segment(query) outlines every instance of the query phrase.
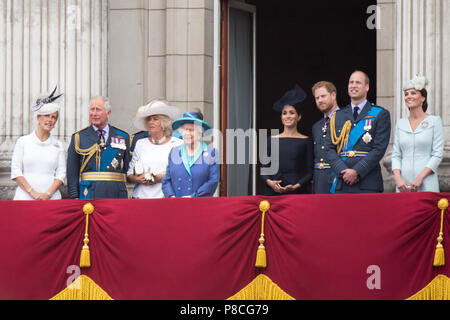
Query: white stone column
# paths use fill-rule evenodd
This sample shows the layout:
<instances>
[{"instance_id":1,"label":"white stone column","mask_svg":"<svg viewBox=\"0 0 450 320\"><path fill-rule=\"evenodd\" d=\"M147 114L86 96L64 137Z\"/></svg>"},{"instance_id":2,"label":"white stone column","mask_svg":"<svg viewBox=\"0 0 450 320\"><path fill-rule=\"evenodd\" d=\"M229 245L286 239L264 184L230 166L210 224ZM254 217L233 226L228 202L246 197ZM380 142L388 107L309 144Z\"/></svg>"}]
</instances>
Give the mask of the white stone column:
<instances>
[{"instance_id":1,"label":"white stone column","mask_svg":"<svg viewBox=\"0 0 450 320\"><path fill-rule=\"evenodd\" d=\"M214 42L213 33L214 29L213 0L167 0L167 13L166 22L167 41L166 52L167 56L166 75L166 90L168 100L185 110L192 111L199 108L205 115L205 121L213 123L213 68Z\"/></svg>"},{"instance_id":2,"label":"white stone column","mask_svg":"<svg viewBox=\"0 0 450 320\"><path fill-rule=\"evenodd\" d=\"M427 112L434 115L439 115L443 121L446 142L444 159L439 169L439 173L441 185L441 191L450 191L450 185L450 40L450 4L448 0L379 0L378 3L381 8L385 7L389 10L382 10L382 26L393 31L394 38L389 38L389 33L384 33L380 29L379 34L383 41L378 41L379 54L390 40L394 40L393 51L395 55L393 67L393 76L389 71L392 58L382 59L383 55L378 54L378 88L391 85L390 77L394 79L392 84L393 92L389 98L393 99L394 109L390 112L395 124L399 118L408 116L408 111L403 100L402 86L416 74L426 75L430 82L427 88L429 108ZM390 171L390 151L384 161L386 168ZM383 18L384 13L388 15L393 11L395 19L390 21ZM378 92L379 96L385 94L389 89Z\"/></svg>"},{"instance_id":3,"label":"white stone column","mask_svg":"<svg viewBox=\"0 0 450 320\"><path fill-rule=\"evenodd\" d=\"M43 92L50 92L57 84L59 92L65 93L59 101L62 106L59 119L53 133L62 140L68 141L72 133L88 124L88 111L89 99L96 95L107 95L107 74L106 70L107 52L107 0L29 0L25 1L4 0L0 2L0 184L8 180L11 153L18 137L30 133L35 127L36 122L31 109L38 95Z\"/></svg>"},{"instance_id":4,"label":"white stone column","mask_svg":"<svg viewBox=\"0 0 450 320\"><path fill-rule=\"evenodd\" d=\"M138 107L156 97L166 97L171 103L184 111L198 109L204 111L206 120L213 123L213 47L214 43L213 32L213 0L137 0L133 1L109 0L109 75L112 107L112 122L132 134L138 130L132 126L132 120Z\"/></svg>"},{"instance_id":5,"label":"white stone column","mask_svg":"<svg viewBox=\"0 0 450 320\"><path fill-rule=\"evenodd\" d=\"M58 84L58 91L66 94L58 101L62 104L61 116L53 133L65 141L75 131L88 123L88 105L90 96L107 93L106 65L107 47L106 38L107 0L69 0L25 1L3 0L0 4L0 142L0 150L2 154L11 152L15 141L19 137L30 132L34 126L34 119L31 108L37 96L42 92L49 92Z\"/></svg>"}]
</instances>

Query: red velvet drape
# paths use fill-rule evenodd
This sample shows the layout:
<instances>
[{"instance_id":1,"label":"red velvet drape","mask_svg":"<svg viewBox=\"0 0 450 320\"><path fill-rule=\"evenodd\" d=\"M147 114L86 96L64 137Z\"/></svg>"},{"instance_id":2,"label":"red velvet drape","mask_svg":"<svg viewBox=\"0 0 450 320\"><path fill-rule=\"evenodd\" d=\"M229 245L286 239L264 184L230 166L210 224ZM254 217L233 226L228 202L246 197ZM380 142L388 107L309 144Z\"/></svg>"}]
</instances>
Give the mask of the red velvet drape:
<instances>
[{"instance_id":1,"label":"red velvet drape","mask_svg":"<svg viewBox=\"0 0 450 320\"><path fill-rule=\"evenodd\" d=\"M92 267L80 271L92 279L114 299L225 299L235 294L253 280L261 272L254 267L261 227L261 214L258 208L260 201L267 200L272 204L265 221L265 242L268 266L263 272L290 295L297 299L406 299L424 287L439 274L450 276L450 258L445 267L433 268L433 259L440 226L440 211L436 205L441 198L450 198L450 194L422 193L411 194L327 195L302 195L298 196L184 199L138 200L92 200L96 210L89 218L89 243ZM68 277L67 267L78 264L84 236L85 218L81 208L87 201L76 200L44 201L1 201L0 206L0 299L48 299L65 289ZM367 268L373 265L380 267L381 290L369 290L366 284L368 277ZM444 246L447 258L450 251L450 218L447 209L444 222Z\"/></svg>"}]
</instances>

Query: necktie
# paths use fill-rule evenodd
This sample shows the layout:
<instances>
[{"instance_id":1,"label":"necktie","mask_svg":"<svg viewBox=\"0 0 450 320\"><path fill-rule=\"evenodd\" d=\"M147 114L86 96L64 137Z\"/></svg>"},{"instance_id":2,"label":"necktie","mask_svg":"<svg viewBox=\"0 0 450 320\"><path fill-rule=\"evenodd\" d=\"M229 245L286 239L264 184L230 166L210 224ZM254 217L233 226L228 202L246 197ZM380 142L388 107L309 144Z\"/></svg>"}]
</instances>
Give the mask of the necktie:
<instances>
[{"instance_id":1,"label":"necktie","mask_svg":"<svg viewBox=\"0 0 450 320\"><path fill-rule=\"evenodd\" d=\"M357 118L358 116L358 112L359 108L360 107L356 106L355 105L353 115L355 122Z\"/></svg>"},{"instance_id":2,"label":"necktie","mask_svg":"<svg viewBox=\"0 0 450 320\"><path fill-rule=\"evenodd\" d=\"M98 136L99 134L100 140L100 145L103 149L105 147L105 143L104 136L106 132L106 131L100 129L98 130L97 131Z\"/></svg>"},{"instance_id":3,"label":"necktie","mask_svg":"<svg viewBox=\"0 0 450 320\"><path fill-rule=\"evenodd\" d=\"M328 116L327 116L325 121L325 125L328 125L330 121L330 117Z\"/></svg>"}]
</instances>

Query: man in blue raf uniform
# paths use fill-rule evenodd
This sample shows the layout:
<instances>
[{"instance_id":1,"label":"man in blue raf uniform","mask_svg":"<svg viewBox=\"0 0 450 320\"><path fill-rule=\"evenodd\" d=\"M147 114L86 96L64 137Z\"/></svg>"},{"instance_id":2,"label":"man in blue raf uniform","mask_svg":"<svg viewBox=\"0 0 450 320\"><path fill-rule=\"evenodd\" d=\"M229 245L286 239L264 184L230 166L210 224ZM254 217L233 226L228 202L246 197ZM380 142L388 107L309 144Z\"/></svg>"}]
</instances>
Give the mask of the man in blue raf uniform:
<instances>
[{"instance_id":1,"label":"man in blue raf uniform","mask_svg":"<svg viewBox=\"0 0 450 320\"><path fill-rule=\"evenodd\" d=\"M130 160L130 142L129 135L125 132L108 124L108 120L111 113L108 99L101 97L96 97L91 100L89 108L89 118L91 125L80 131L73 134L68 152L67 176L69 196L73 199L120 198L128 198L128 194L126 186L126 174Z\"/></svg>"},{"instance_id":2,"label":"man in blue raf uniform","mask_svg":"<svg viewBox=\"0 0 450 320\"><path fill-rule=\"evenodd\" d=\"M322 81L317 83L313 86L312 91L317 107L323 114L323 118L315 123L312 128L312 134L314 142L314 164L313 187L313 194L329 194L332 184L332 177L331 166L326 160L326 152L325 147L329 122L335 111L339 109L336 98L337 90L333 83L326 81Z\"/></svg>"},{"instance_id":3,"label":"man in blue raf uniform","mask_svg":"<svg viewBox=\"0 0 450 320\"><path fill-rule=\"evenodd\" d=\"M390 139L391 125L389 112L383 108L372 104L367 101L367 94L369 90L369 78L363 71L356 71L350 76L348 87L348 93L351 99L351 104L335 113L330 121L329 134L326 145L327 157L333 171L333 181L331 193L368 193L383 192L383 183L380 162L384 155Z\"/></svg>"}]
</instances>

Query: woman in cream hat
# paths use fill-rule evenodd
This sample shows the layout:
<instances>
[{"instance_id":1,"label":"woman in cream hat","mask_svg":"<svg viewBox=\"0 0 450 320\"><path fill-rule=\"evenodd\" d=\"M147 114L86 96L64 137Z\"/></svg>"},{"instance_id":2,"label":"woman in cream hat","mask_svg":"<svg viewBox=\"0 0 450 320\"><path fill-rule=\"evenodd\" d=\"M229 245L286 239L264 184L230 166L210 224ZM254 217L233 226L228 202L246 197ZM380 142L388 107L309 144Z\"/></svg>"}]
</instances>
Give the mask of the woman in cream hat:
<instances>
[{"instance_id":1,"label":"woman in cream hat","mask_svg":"<svg viewBox=\"0 0 450 320\"><path fill-rule=\"evenodd\" d=\"M426 113L428 106L426 85L427 87L428 81L425 77L417 75L404 86L404 100L406 105L409 110L409 116L399 120L395 128L394 143L392 155L392 169L394 176L397 192L409 192L426 191L439 192L439 183L437 173L438 167L442 159L444 143L443 134L442 121L440 117L431 115Z\"/></svg>"},{"instance_id":2,"label":"woman in cream hat","mask_svg":"<svg viewBox=\"0 0 450 320\"><path fill-rule=\"evenodd\" d=\"M65 149L63 144L51 135L51 131L54 127L58 119L60 107L54 102L62 95L54 96L56 88L51 95L44 97L38 99L33 109L38 122L37 129L28 135L20 137L17 141L13 153L11 165L11 179L15 181L18 186L15 193L14 200L50 200L61 199L61 195L58 189L62 184L66 175L66 168Z\"/></svg>"},{"instance_id":3,"label":"woman in cream hat","mask_svg":"<svg viewBox=\"0 0 450 320\"><path fill-rule=\"evenodd\" d=\"M182 140L171 136L172 130L171 122L182 115L181 111L176 107L169 105L166 99L162 98L156 98L138 112L133 122L135 127L140 130L148 131L149 137L138 140L135 147L127 175L129 182L136 184L133 194L133 198L164 198L161 186L161 182L164 177L170 151L174 147L182 144Z\"/></svg>"}]
</instances>

